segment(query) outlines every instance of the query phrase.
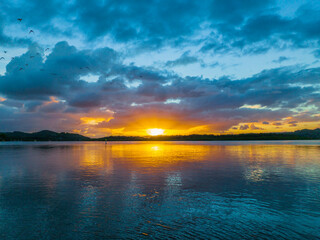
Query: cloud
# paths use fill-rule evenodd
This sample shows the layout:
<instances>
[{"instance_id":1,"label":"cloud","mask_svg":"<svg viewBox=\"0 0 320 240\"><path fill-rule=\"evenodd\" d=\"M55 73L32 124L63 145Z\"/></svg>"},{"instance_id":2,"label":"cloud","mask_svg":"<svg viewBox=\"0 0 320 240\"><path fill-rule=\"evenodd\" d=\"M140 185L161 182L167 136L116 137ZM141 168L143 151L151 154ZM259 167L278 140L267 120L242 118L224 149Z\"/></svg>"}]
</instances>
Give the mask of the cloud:
<instances>
[{"instance_id":1,"label":"cloud","mask_svg":"<svg viewBox=\"0 0 320 240\"><path fill-rule=\"evenodd\" d=\"M313 53L316 58L320 58L320 49L318 50L313 51Z\"/></svg>"},{"instance_id":2,"label":"cloud","mask_svg":"<svg viewBox=\"0 0 320 240\"><path fill-rule=\"evenodd\" d=\"M283 16L271 10L271 8L259 12L259 8L258 6L251 12L243 15L240 13L229 18L221 16L221 23L211 25L214 34L208 38L204 39L204 44L201 49L202 52L212 51L220 53L228 52L237 49L246 54L259 54L267 52L271 49L296 48L318 47L317 39L318 39L320 33L315 26L320 23L319 13L319 9L304 5L299 8L294 15L294 17ZM272 6L268 1L269 7ZM231 15L234 12L230 11Z\"/></svg>"},{"instance_id":3,"label":"cloud","mask_svg":"<svg viewBox=\"0 0 320 240\"><path fill-rule=\"evenodd\" d=\"M285 4L272 1L234 0L174 1L115 1L111 0L75 1L48 0L44 7L41 1L13 1L5 0L0 2L0 44L10 49L4 61L0 62L0 100L1 115L0 126L8 130L31 130L49 127L53 130L76 130L82 133L110 133L114 129L121 129L122 133L153 126L186 131L223 132L234 126L248 130L260 130L258 122L263 124L268 130L276 127L278 123L295 127L298 123L319 121L318 113L320 108L319 83L320 67L314 60L318 55L320 33L318 26L320 22L319 9L312 3L306 5L296 4L297 8L286 8ZM170 58L173 52L183 53L176 59ZM166 104L169 99L180 99L176 104ZM298 53L304 47L309 55ZM34 29L35 35L28 35L29 29ZM272 60L280 66L272 69ZM23 19L20 24L17 20L17 16ZM287 66L289 58L293 65Z\"/></svg>"},{"instance_id":4,"label":"cloud","mask_svg":"<svg viewBox=\"0 0 320 240\"><path fill-rule=\"evenodd\" d=\"M257 127L252 123L251 125L250 123L250 129L253 130L265 130L263 128Z\"/></svg>"},{"instance_id":5,"label":"cloud","mask_svg":"<svg viewBox=\"0 0 320 240\"><path fill-rule=\"evenodd\" d=\"M245 130L249 129L249 126L247 125L241 125L239 129L241 130Z\"/></svg>"},{"instance_id":6,"label":"cloud","mask_svg":"<svg viewBox=\"0 0 320 240\"><path fill-rule=\"evenodd\" d=\"M162 122L166 127L186 130L198 126L206 126L206 131L225 131L242 122L262 122L266 125L271 121L275 127L282 125L279 119L296 117L296 113L292 109L300 107L307 103L312 104L314 110L301 117L301 121L305 120L316 121L309 117L317 113L320 106L318 79L320 68L307 68L303 66L285 67L266 70L245 79L232 80L227 77L219 79L211 79L199 77L182 77L172 72L155 68L145 67L139 67L132 64L126 65L117 52L109 48L100 48L92 50L79 50L65 42L59 42L44 60L42 49L36 45L32 45L27 52L12 60L7 66L7 71L4 76L0 76L0 94L8 100L1 102L16 120L17 124L19 118L36 122L40 128L43 124L38 123L54 116L76 126L83 128L79 116L96 117L109 119L98 124L86 126L98 132L98 128L111 129L117 129L122 128L126 131L132 131L136 128L152 125L153 122ZM88 74L98 75L98 81L92 82L81 80L81 76ZM252 123L239 126L241 130L264 130ZM179 104L166 104L167 99L180 99ZM8 127L17 128L15 124L7 125L4 118L1 123ZM25 117L31 111L35 120L31 116ZM257 106L253 108L245 108L241 106ZM19 71L20 66L25 66L23 71ZM14 108L8 104L15 102ZM53 127L57 126L56 122L52 122ZM34 125L29 123L23 127ZM69 130L72 126L65 125Z\"/></svg>"},{"instance_id":7,"label":"cloud","mask_svg":"<svg viewBox=\"0 0 320 240\"><path fill-rule=\"evenodd\" d=\"M198 58L194 56L190 56L190 52L189 51L185 52L177 59L172 61L167 61L165 65L167 67L174 67L184 65L182 66L187 65L199 62Z\"/></svg>"},{"instance_id":8,"label":"cloud","mask_svg":"<svg viewBox=\"0 0 320 240\"><path fill-rule=\"evenodd\" d=\"M319 9L310 4L301 5L299 9L289 17L282 14L279 8L286 8L285 3L281 4L271 0L261 2L250 0L241 1L231 0L224 1L218 0L209 0L188 2L176 0L166 0L159 2L154 0L133 2L129 0L119 1L108 0L104 1L94 0L89 2L82 0L72 1L48 0L44 6L40 0L30 2L21 0L16 3L8 0L4 0L0 4L2 11L0 18L0 25L17 25L17 21L10 16L19 16L23 19L20 25L25 28L35 28L39 33L55 38L59 36L77 39L80 35L85 42L102 42L106 37L118 43L129 43L140 49L156 49L169 45L173 46L189 44L198 46L202 46L202 51L210 51L221 52L239 49L245 53L259 53L267 51L272 48L282 48L286 47L305 48L316 43L319 38L319 32L317 27L320 21ZM5 33L0 34L0 41L7 43L11 41ZM199 37L195 37L204 30L207 34L199 42Z\"/></svg>"},{"instance_id":9,"label":"cloud","mask_svg":"<svg viewBox=\"0 0 320 240\"><path fill-rule=\"evenodd\" d=\"M278 59L271 61L274 63L281 63L288 60L290 59L284 56L280 56Z\"/></svg>"},{"instance_id":10,"label":"cloud","mask_svg":"<svg viewBox=\"0 0 320 240\"><path fill-rule=\"evenodd\" d=\"M251 125L248 124L240 125L239 130L265 130L262 128L260 128L254 125L254 123L249 124ZM236 129L238 128L234 128L232 129Z\"/></svg>"},{"instance_id":11,"label":"cloud","mask_svg":"<svg viewBox=\"0 0 320 240\"><path fill-rule=\"evenodd\" d=\"M52 95L57 96L62 96L74 89L75 92L85 88L86 83L80 80L80 76L90 72L102 74L106 74L103 69L109 65L117 64L118 60L116 55L111 49L98 49L92 52L84 51L77 51L75 47L67 45L67 42L61 42L56 44L51 54L44 59L44 50L36 45L31 46L28 51L20 56L13 59L7 66L7 70L4 76L0 77L0 91L10 97L17 99L45 99Z\"/></svg>"},{"instance_id":12,"label":"cloud","mask_svg":"<svg viewBox=\"0 0 320 240\"><path fill-rule=\"evenodd\" d=\"M294 127L298 126L298 121L293 120L295 121L290 121L288 122L289 126L290 127Z\"/></svg>"}]
</instances>

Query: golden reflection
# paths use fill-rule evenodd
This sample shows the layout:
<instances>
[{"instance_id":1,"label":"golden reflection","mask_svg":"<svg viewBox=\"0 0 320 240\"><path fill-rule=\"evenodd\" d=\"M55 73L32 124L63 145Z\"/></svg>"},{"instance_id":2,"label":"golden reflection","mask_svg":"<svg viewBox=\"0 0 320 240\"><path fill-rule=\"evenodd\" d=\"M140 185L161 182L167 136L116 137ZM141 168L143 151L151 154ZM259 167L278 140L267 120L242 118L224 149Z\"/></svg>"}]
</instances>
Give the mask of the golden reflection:
<instances>
[{"instance_id":1,"label":"golden reflection","mask_svg":"<svg viewBox=\"0 0 320 240\"><path fill-rule=\"evenodd\" d=\"M159 146L152 146L151 149L155 151L158 151L159 150Z\"/></svg>"},{"instance_id":2,"label":"golden reflection","mask_svg":"<svg viewBox=\"0 0 320 240\"><path fill-rule=\"evenodd\" d=\"M84 152L83 150L83 154L80 159L80 166L85 167L96 167L100 168L103 167L104 163L103 154L87 149ZM85 147L86 149L86 146Z\"/></svg>"},{"instance_id":3,"label":"golden reflection","mask_svg":"<svg viewBox=\"0 0 320 240\"><path fill-rule=\"evenodd\" d=\"M104 170L108 174L112 173L113 171L112 151L112 147L107 147L103 144L97 144L99 145L91 144L87 144L89 145L84 145L80 157L80 167L85 168Z\"/></svg>"},{"instance_id":4,"label":"golden reflection","mask_svg":"<svg viewBox=\"0 0 320 240\"><path fill-rule=\"evenodd\" d=\"M85 169L96 170L103 170L108 174L116 171L117 167L130 169L132 171L151 174L161 171L178 171L182 168L195 168L201 166L212 168L224 166L232 166L242 169L244 178L252 182L263 181L273 175L282 174L284 168L272 167L270 166L286 166L286 169L291 168L302 173L302 175L306 174L306 166L308 166L308 172L314 173L319 168L314 166L319 164L315 159L317 158L320 146L306 146L266 144L245 144L233 143L225 145L221 143L205 142L160 142L132 142L128 143L120 142L110 142L106 145L102 143L88 143L74 149L74 153L78 156L80 167Z\"/></svg>"},{"instance_id":5,"label":"golden reflection","mask_svg":"<svg viewBox=\"0 0 320 240\"><path fill-rule=\"evenodd\" d=\"M117 163L121 162L125 162L126 165L136 168L143 168L143 170L152 170L152 168L165 168L177 166L182 163L202 161L206 159L210 154L210 146L185 143L187 144L168 142L137 142L133 143L111 143L108 147L112 147L112 159Z\"/></svg>"}]
</instances>

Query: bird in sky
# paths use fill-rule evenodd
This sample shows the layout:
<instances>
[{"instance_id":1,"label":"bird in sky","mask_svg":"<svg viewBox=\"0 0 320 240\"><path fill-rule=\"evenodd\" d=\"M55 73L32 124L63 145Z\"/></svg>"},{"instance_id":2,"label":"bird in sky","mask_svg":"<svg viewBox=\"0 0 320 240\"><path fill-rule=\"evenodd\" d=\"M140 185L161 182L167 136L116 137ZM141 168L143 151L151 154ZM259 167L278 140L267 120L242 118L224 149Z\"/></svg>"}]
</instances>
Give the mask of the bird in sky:
<instances>
[{"instance_id":1,"label":"bird in sky","mask_svg":"<svg viewBox=\"0 0 320 240\"><path fill-rule=\"evenodd\" d=\"M34 32L35 31L31 30L30 29L29 34L34 33Z\"/></svg>"},{"instance_id":2,"label":"bird in sky","mask_svg":"<svg viewBox=\"0 0 320 240\"><path fill-rule=\"evenodd\" d=\"M21 22L22 20L22 18L18 18L17 20Z\"/></svg>"},{"instance_id":3,"label":"bird in sky","mask_svg":"<svg viewBox=\"0 0 320 240\"><path fill-rule=\"evenodd\" d=\"M19 71L23 70L23 68L20 68Z\"/></svg>"},{"instance_id":4,"label":"bird in sky","mask_svg":"<svg viewBox=\"0 0 320 240\"><path fill-rule=\"evenodd\" d=\"M30 58L34 58L36 56L30 56Z\"/></svg>"},{"instance_id":5,"label":"bird in sky","mask_svg":"<svg viewBox=\"0 0 320 240\"><path fill-rule=\"evenodd\" d=\"M6 54L8 52L6 51L2 51Z\"/></svg>"},{"instance_id":6,"label":"bird in sky","mask_svg":"<svg viewBox=\"0 0 320 240\"><path fill-rule=\"evenodd\" d=\"M4 56L3 58L2 56L0 59L1 61L2 59L5 60Z\"/></svg>"},{"instance_id":7,"label":"bird in sky","mask_svg":"<svg viewBox=\"0 0 320 240\"><path fill-rule=\"evenodd\" d=\"M46 48L45 51L49 50L49 48Z\"/></svg>"}]
</instances>

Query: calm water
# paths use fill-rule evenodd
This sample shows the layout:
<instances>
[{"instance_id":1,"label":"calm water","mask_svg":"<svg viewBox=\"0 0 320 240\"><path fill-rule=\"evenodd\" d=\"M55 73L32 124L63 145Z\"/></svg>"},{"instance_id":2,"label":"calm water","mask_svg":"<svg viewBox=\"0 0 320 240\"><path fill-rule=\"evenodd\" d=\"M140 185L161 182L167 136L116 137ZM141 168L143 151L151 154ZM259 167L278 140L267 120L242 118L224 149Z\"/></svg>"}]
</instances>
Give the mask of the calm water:
<instances>
[{"instance_id":1,"label":"calm water","mask_svg":"<svg viewBox=\"0 0 320 240\"><path fill-rule=\"evenodd\" d=\"M87 142L77 143L0 143L0 239L149 239L320 239L320 141L276 141L272 142L174 142L110 143L106 146L102 143Z\"/></svg>"}]
</instances>

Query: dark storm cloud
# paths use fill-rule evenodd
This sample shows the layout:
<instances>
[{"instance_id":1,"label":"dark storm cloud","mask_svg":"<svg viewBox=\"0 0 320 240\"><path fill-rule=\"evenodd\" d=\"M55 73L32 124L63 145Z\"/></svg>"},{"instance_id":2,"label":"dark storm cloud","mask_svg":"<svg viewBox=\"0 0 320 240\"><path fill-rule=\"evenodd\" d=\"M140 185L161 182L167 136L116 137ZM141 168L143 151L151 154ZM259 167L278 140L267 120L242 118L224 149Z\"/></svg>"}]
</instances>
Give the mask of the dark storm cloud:
<instances>
[{"instance_id":1,"label":"dark storm cloud","mask_svg":"<svg viewBox=\"0 0 320 240\"><path fill-rule=\"evenodd\" d=\"M213 34L205 39L205 43L201 50L205 52L210 50L218 52L223 52L235 49L241 49L245 53L262 53L267 51L271 48L280 48L293 47L295 48L314 47L318 46L318 41L320 32L318 26L320 22L319 9L312 9L310 5L305 5L300 8L293 17L288 17L277 14L270 3L263 1L266 5L262 3L258 6L252 5L252 11L245 14L240 10L234 11L239 13L228 18L221 17L221 23L212 23L212 30L215 30ZM260 7L266 7L263 11ZM267 6L271 7L268 10ZM244 11L249 9L244 8Z\"/></svg>"},{"instance_id":2,"label":"dark storm cloud","mask_svg":"<svg viewBox=\"0 0 320 240\"><path fill-rule=\"evenodd\" d=\"M69 45L65 42L59 42L54 48L52 53L47 57L45 63L43 60L43 49L37 46L31 46L27 52L19 57L14 58L6 67L6 74L0 77L0 91L10 97L18 99L46 99L49 95L62 96L69 92L74 92L84 90L86 86L86 82L80 81L80 77L89 73L94 73L105 74L105 68L118 63L118 56L113 50L106 48L90 52L86 51L79 51L74 47Z\"/></svg>"},{"instance_id":3,"label":"dark storm cloud","mask_svg":"<svg viewBox=\"0 0 320 240\"><path fill-rule=\"evenodd\" d=\"M192 34L194 29L199 23L200 19L196 19L201 13L202 3L195 1L190 2L182 1L137 1L123 0L125 1L90 1L78 0L71 6L77 14L78 23L77 27L82 30L86 29L88 39L102 36L109 33L118 41L141 41L145 44L149 43L150 45L157 46L167 39L171 39Z\"/></svg>"},{"instance_id":4,"label":"dark storm cloud","mask_svg":"<svg viewBox=\"0 0 320 240\"><path fill-rule=\"evenodd\" d=\"M41 101L29 101L25 103L24 106L25 111L30 112L34 112L36 111L38 107L39 107L44 103Z\"/></svg>"},{"instance_id":5,"label":"dark storm cloud","mask_svg":"<svg viewBox=\"0 0 320 240\"><path fill-rule=\"evenodd\" d=\"M229 51L235 49L241 49L245 53L259 53L264 52L271 48L295 47L299 48L319 44L315 42L319 39L320 31L318 27L320 23L319 10L308 4L301 6L292 17L281 15L276 1L230 0L225 1L219 0L190 1L172 0L157 1L105 0L94 0L90 1L82 0L69 1L55 0L48 0L45 5L41 0L31 1L20 0L13 3L6 0L0 3L0 7L3 11L0 24L15 22L18 17L24 18L21 23L26 27L39 29L42 33L54 36L59 35L71 36L80 33L89 41L101 40L104 36L109 36L116 41L125 43L132 42L138 47L149 48L157 48L169 44L177 44L190 43L193 36L203 30L211 31L211 35L206 34L201 42L203 51ZM0 38L5 40L6 36L0 33ZM199 46L199 40L193 43Z\"/></svg>"},{"instance_id":6,"label":"dark storm cloud","mask_svg":"<svg viewBox=\"0 0 320 240\"><path fill-rule=\"evenodd\" d=\"M129 65L125 65L117 53L111 49L79 50L65 42L59 42L54 48L51 54L44 61L42 49L36 46L31 46L28 52L13 60L8 64L6 74L0 78L0 92L7 100L1 103L5 107L9 101L23 102L21 106L17 105L1 122L5 125L6 120L11 114L16 119L21 117L28 121L32 117L27 113L32 112L37 124L50 113L60 119L70 119L70 124L76 122L71 120L69 114L81 114L93 112L103 114L101 109L108 109L115 112L113 120L108 123L104 121L103 127L125 127L132 122L138 120L141 116L162 119L169 121L184 121L184 127L190 127L196 125L210 125L213 129L225 130L242 122L259 122L274 121L273 125L282 125L278 120L287 117L291 117L295 114L292 109L308 102L319 109L318 84L319 68L313 68L307 69L302 66L287 67L265 70L251 77L237 80L231 80L226 77L219 79L210 79L199 77L182 77L166 71ZM83 81L81 77L90 74L99 75L98 81L94 82ZM243 125L239 129L263 130L252 123L247 126ZM166 99L180 99L180 104L166 104ZM262 108L239 108L243 106L260 104ZM138 85L134 86L125 84L138 80ZM306 119L316 112L311 112L301 118ZM27 61L29 65L19 72L19 67L25 65ZM30 60L30 54L37 55ZM57 126L53 121L51 126Z\"/></svg>"},{"instance_id":7,"label":"dark storm cloud","mask_svg":"<svg viewBox=\"0 0 320 240\"><path fill-rule=\"evenodd\" d=\"M95 107L99 107L101 104L101 97L96 93L92 92L90 93L86 92L84 93L78 94L78 95L71 99L69 101L70 106L77 107L86 108Z\"/></svg>"}]
</instances>

